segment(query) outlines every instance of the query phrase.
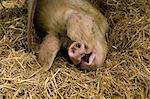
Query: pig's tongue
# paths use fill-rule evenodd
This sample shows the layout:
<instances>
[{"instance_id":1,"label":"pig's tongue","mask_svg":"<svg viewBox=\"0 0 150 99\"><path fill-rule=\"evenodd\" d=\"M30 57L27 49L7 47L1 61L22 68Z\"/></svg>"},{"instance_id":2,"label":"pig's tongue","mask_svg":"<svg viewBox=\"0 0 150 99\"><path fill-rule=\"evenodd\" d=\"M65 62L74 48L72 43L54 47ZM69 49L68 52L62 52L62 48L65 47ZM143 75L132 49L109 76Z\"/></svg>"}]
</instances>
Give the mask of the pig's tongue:
<instances>
[{"instance_id":1,"label":"pig's tongue","mask_svg":"<svg viewBox=\"0 0 150 99\"><path fill-rule=\"evenodd\" d=\"M82 62L83 62L88 65L91 65L95 57L95 54L93 53L88 53L90 54L85 54L82 58Z\"/></svg>"}]
</instances>

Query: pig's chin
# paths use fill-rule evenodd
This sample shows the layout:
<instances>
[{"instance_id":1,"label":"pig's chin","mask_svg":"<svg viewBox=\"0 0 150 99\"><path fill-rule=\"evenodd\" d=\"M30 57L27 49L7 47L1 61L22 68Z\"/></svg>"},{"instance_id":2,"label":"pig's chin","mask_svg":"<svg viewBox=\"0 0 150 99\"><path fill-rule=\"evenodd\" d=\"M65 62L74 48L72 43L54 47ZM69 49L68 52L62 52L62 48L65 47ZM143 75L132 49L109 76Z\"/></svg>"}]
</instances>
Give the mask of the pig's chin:
<instances>
[{"instance_id":1,"label":"pig's chin","mask_svg":"<svg viewBox=\"0 0 150 99\"><path fill-rule=\"evenodd\" d=\"M78 64L81 66L86 66L95 65L95 60L96 56L94 52L93 54L92 52L88 54L86 54L81 58L81 62Z\"/></svg>"}]
</instances>

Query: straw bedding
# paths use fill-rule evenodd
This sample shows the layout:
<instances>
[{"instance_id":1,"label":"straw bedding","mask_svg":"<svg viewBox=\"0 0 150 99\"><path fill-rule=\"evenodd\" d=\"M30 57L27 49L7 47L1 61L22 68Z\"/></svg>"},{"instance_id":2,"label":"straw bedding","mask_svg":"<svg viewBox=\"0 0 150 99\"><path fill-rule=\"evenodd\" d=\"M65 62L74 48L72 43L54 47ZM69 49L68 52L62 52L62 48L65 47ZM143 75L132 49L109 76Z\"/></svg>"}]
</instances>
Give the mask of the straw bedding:
<instances>
[{"instance_id":1,"label":"straw bedding","mask_svg":"<svg viewBox=\"0 0 150 99\"><path fill-rule=\"evenodd\" d=\"M22 8L23 0L18 1L12 0L1 1L4 6L0 5L0 69L0 98L4 97L6 99L47 99L51 98L62 99L66 98L75 99L85 98L86 99L150 99L150 0L106 0L102 2L94 0L90 1L97 6L104 14L108 20L111 28L111 32L105 35L108 41L109 51L107 58L103 66L102 66L95 71L82 71L78 69L72 65L67 63L65 59L61 57L57 57L53 65L49 71L41 72L42 66L38 63L36 53L36 49L29 53L25 50L27 50L27 38L26 34L27 28L27 13L25 5ZM40 44L33 44L35 49Z\"/></svg>"}]
</instances>

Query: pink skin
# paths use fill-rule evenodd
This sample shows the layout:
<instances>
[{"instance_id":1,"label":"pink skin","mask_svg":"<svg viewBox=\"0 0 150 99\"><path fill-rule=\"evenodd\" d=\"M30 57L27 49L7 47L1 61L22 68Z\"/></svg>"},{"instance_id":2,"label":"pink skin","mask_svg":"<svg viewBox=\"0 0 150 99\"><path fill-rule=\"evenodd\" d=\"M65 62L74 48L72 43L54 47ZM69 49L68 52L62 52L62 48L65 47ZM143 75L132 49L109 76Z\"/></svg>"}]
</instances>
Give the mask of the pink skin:
<instances>
[{"instance_id":1,"label":"pink skin","mask_svg":"<svg viewBox=\"0 0 150 99\"><path fill-rule=\"evenodd\" d=\"M104 59L103 54L100 52L96 52L96 49L95 48L91 49L87 48L84 44L77 42L73 42L75 43L72 43L68 50L68 53L71 60L75 65L80 65L81 68L85 69L89 69L90 67L93 68L93 65L95 67L102 64Z\"/></svg>"}]
</instances>

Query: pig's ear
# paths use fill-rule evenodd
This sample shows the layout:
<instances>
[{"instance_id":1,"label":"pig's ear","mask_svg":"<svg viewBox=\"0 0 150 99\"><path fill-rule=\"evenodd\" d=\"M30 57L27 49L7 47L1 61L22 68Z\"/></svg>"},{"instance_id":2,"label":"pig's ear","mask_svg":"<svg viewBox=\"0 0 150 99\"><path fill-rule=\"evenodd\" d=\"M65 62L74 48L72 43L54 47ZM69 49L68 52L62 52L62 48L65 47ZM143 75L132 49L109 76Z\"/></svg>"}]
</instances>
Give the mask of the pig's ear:
<instances>
[{"instance_id":1,"label":"pig's ear","mask_svg":"<svg viewBox=\"0 0 150 99\"><path fill-rule=\"evenodd\" d=\"M32 50L31 49L31 45L32 39L31 41L32 37L31 38L32 34L33 20L35 11L37 2L37 0L28 0L28 18L27 31L27 35L28 47L28 51Z\"/></svg>"}]
</instances>

